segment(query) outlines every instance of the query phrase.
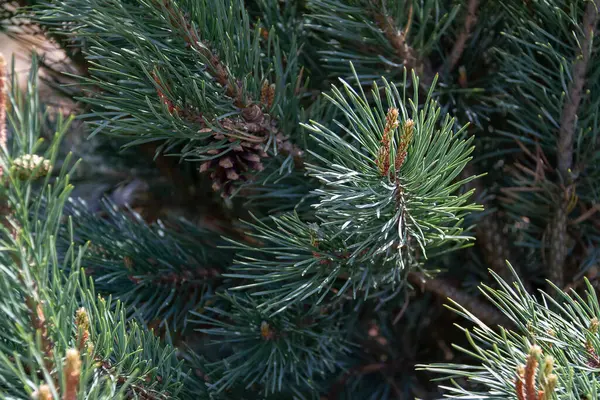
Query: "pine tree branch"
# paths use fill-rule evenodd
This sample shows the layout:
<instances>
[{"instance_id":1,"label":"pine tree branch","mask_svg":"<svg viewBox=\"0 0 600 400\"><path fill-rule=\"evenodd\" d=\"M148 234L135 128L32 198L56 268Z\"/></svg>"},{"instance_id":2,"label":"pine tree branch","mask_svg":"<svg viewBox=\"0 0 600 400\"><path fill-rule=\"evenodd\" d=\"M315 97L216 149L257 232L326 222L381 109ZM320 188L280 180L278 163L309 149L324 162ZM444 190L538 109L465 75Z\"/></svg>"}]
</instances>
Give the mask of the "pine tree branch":
<instances>
[{"instance_id":1,"label":"pine tree branch","mask_svg":"<svg viewBox=\"0 0 600 400\"><path fill-rule=\"evenodd\" d=\"M174 331L186 326L186 319L190 311L195 309L214 292L225 266L231 262L226 253L217 250L221 243L214 231L208 231L182 220L147 224L139 217L118 209L107 200L103 201L102 216L91 212L81 203L72 202L67 211L72 215L78 215L73 220L73 227L76 234L72 239L68 230L63 230L61 237L63 245L93 243L91 249L82 258L86 265L86 272L96 278L96 289L105 294L110 294L126 303L131 307L139 307L138 318L146 322L155 321L168 325ZM110 280L102 279L110 275Z\"/></svg>"},{"instance_id":2,"label":"pine tree branch","mask_svg":"<svg viewBox=\"0 0 600 400\"><path fill-rule=\"evenodd\" d=\"M507 319L495 308L490 305L483 302L477 298L462 291L446 281L439 278L427 278L425 274L420 272L412 271L408 275L408 281L415 286L419 287L424 291L430 292L445 300L449 298L453 300L469 311L487 324L493 326L502 324L506 325Z\"/></svg>"},{"instance_id":3,"label":"pine tree branch","mask_svg":"<svg viewBox=\"0 0 600 400\"><path fill-rule=\"evenodd\" d=\"M463 28L456 39L447 61L448 72L453 70L460 59L464 51L466 43L471 33L473 27L477 21L477 12L479 5L479 0L469 0L467 7L467 15L466 15Z\"/></svg>"},{"instance_id":4,"label":"pine tree branch","mask_svg":"<svg viewBox=\"0 0 600 400\"><path fill-rule=\"evenodd\" d=\"M230 75L227 68L213 51L212 52L209 44L201 40L196 30L187 19L174 4L172 0L153 0L151 4L166 11L168 21L172 27L177 28L178 33L181 35L186 44L195 50L209 61L210 73L219 84L226 89L226 94L235 100L236 107L244 108L252 101L243 90L239 81Z\"/></svg>"},{"instance_id":5,"label":"pine tree branch","mask_svg":"<svg viewBox=\"0 0 600 400\"><path fill-rule=\"evenodd\" d=\"M398 57L403 60L405 67L409 70L417 68L420 62L415 49L408 43L407 39L410 29L412 23L413 9L411 4L409 12L409 17L404 30L397 30L397 25L393 18L382 13L374 13L374 19L378 27L381 29L391 45L395 50Z\"/></svg>"},{"instance_id":6,"label":"pine tree branch","mask_svg":"<svg viewBox=\"0 0 600 400\"><path fill-rule=\"evenodd\" d=\"M573 157L573 144L576 126L578 109L581 101L583 89L590 56L592 42L598 21L600 5L600 0L588 1L583 20L583 36L580 40L580 44L581 54L577 54L577 59L573 65L572 74L573 79L570 85L561 116L558 145L558 153L557 168L563 179L567 179L569 171L572 167Z\"/></svg>"},{"instance_id":7,"label":"pine tree branch","mask_svg":"<svg viewBox=\"0 0 600 400\"><path fill-rule=\"evenodd\" d=\"M293 143L277 127L278 123L277 119L265 113L272 104L274 97L274 88L270 85L266 89L261 90L261 102L255 99L243 89L242 80L232 75L226 65L212 49L212 44L205 41L200 38L196 29L181 11L171 0L153 0L152 4L166 11L168 22L175 31L180 34L185 43L207 60L208 72L225 90L225 94L234 100L234 105L241 109L242 119L238 120L228 118L219 122L211 121L213 125L219 125L234 138L239 138L241 134L245 134L247 142L254 142L249 136L255 136L256 143L262 145L272 134L275 138L275 149L284 156L292 156L296 167L303 168L304 162L304 151ZM229 156L216 158L203 164L201 171L214 167L216 162L219 166L227 169L225 182L216 181L213 187L217 190L222 190L225 197L230 194L228 182L239 180L241 171L234 172L235 164ZM180 111L182 117L192 122L199 123L207 130L202 116L188 110L177 110L160 90L161 81L155 76L156 81L159 86L158 95L167 105L170 111ZM261 158L255 152L245 157L252 162ZM260 161L256 161L255 170L261 171L263 167ZM222 132L212 132L216 140L222 136ZM224 166L232 165L228 169Z\"/></svg>"},{"instance_id":8,"label":"pine tree branch","mask_svg":"<svg viewBox=\"0 0 600 400\"><path fill-rule=\"evenodd\" d=\"M37 290L33 287L33 294L29 296L25 299L25 303L29 309L31 325L35 333L40 335L41 343L41 350L44 358L45 366L48 372L52 371L54 366L53 359L53 352L54 344L49 336L48 325L41 303L36 299L37 295ZM23 282L24 286L27 283Z\"/></svg>"},{"instance_id":9,"label":"pine tree branch","mask_svg":"<svg viewBox=\"0 0 600 400\"><path fill-rule=\"evenodd\" d=\"M549 270L548 276L551 281L559 287L564 287L564 268L568 250L567 236L568 214L568 206L571 196L572 187L570 184L571 180L569 177L573 162L573 146L577 120L577 114L582 97L583 88L585 84L592 43L599 17L600 0L588 1L583 20L583 36L580 40L581 54L578 54L572 70L573 79L570 85L561 116L557 149L557 169L563 181L568 186L559 198L559 204L549 225L550 237L548 266Z\"/></svg>"},{"instance_id":10,"label":"pine tree branch","mask_svg":"<svg viewBox=\"0 0 600 400\"><path fill-rule=\"evenodd\" d=\"M566 206L566 201L560 198L560 202L549 225L549 243L548 270L548 279L557 286L562 288L564 285L564 269L568 251L567 234L567 226L568 222Z\"/></svg>"},{"instance_id":11,"label":"pine tree branch","mask_svg":"<svg viewBox=\"0 0 600 400\"><path fill-rule=\"evenodd\" d=\"M291 157L296 166L302 166L303 151L289 139L296 132L299 115L299 96L287 96L297 85L299 75L297 58L299 51L295 48L284 54L276 41L260 39L259 30L253 28L242 3L181 2L172 0L148 0L139 4L94 0L66 0L38 10L34 16L38 22L51 28L51 32L66 36L71 40L86 41L85 53L93 67L85 83L99 89L82 101L92 105L97 127L94 133L103 131L116 136L130 137L132 146L151 141L161 141L160 150L177 155L186 161L201 162L200 172L207 172L213 181L213 188L224 197L232 196L248 183L269 177L258 173L266 168L285 163L280 173L291 173ZM266 82L270 92L263 104L259 87ZM123 74L131 74L125 85L132 89L125 92L119 90ZM285 155L265 167L263 160L274 155ZM121 117L115 119L111 114L115 108L121 110ZM157 97L147 97L149 88L154 88ZM144 54L140 59L131 58L131 54ZM72 29L62 29L66 22Z\"/></svg>"},{"instance_id":12,"label":"pine tree branch","mask_svg":"<svg viewBox=\"0 0 600 400\"><path fill-rule=\"evenodd\" d=\"M595 349L599 348L598 335L598 319L595 314L598 304L595 288L587 281L585 296L574 292L567 293L555 287L551 294L542 292L539 299L525 292L521 284L508 284L496 276L499 288L482 287L484 294L513 324L510 330L503 328L499 332L475 320L465 308L459 306L455 310L459 315L476 324L473 328L463 329L470 344L468 348L456 346L457 350L469 356L477 355L477 360L474 365L445 363L417 367L445 375L443 380L453 380L448 386L441 386L447 398L486 398L492 393L502 393L502 398L516 398L520 400L542 400L579 398L580 394L596 383L597 377L582 374L574 384L572 372L574 368L595 368ZM565 343L558 347L556 343ZM511 358L506 355L518 355ZM471 384L477 382L477 386Z\"/></svg>"}]
</instances>

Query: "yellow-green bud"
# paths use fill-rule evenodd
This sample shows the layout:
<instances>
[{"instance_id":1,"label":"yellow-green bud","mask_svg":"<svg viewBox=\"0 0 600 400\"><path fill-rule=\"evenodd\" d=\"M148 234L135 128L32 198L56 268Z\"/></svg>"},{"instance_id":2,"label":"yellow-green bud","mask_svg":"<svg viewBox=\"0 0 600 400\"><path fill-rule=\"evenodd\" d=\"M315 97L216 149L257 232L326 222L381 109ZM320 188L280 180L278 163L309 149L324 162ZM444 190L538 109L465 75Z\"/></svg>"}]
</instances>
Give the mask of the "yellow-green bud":
<instances>
[{"instance_id":1,"label":"yellow-green bud","mask_svg":"<svg viewBox=\"0 0 600 400\"><path fill-rule=\"evenodd\" d=\"M50 161L42 157L35 154L26 154L14 159L10 170L19 180L36 179L48 175L51 169Z\"/></svg>"}]
</instances>

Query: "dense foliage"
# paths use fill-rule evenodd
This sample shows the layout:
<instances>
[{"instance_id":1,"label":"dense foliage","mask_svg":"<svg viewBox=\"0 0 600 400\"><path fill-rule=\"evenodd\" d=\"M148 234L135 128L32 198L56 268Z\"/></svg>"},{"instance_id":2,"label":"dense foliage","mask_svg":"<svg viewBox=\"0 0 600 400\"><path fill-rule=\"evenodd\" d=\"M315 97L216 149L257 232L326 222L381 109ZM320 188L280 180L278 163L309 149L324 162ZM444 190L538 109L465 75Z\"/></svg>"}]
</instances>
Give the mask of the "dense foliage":
<instances>
[{"instance_id":1,"label":"dense foliage","mask_svg":"<svg viewBox=\"0 0 600 400\"><path fill-rule=\"evenodd\" d=\"M2 64L0 110L0 194L1 244L0 397L10 399L364 399L502 398L523 400L596 399L600 390L598 267L600 232L600 44L594 40L600 18L599 0L51 0L4 1L2 29L26 45L38 39L49 45L31 53L32 66L26 87L19 87L17 71ZM60 62L44 51L47 46L65 55Z\"/></svg>"}]
</instances>

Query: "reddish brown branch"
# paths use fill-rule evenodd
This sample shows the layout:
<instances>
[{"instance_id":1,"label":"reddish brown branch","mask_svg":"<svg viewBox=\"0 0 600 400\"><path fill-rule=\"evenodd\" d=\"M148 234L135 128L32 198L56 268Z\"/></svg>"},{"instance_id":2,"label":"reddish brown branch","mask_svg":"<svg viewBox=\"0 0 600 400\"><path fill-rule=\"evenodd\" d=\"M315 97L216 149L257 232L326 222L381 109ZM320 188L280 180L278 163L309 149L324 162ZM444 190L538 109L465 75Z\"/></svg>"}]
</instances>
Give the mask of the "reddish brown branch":
<instances>
[{"instance_id":1,"label":"reddish brown branch","mask_svg":"<svg viewBox=\"0 0 600 400\"><path fill-rule=\"evenodd\" d=\"M467 7L467 14L465 18L464 25L456 40L448 58L447 64L448 71L452 71L460 59L464 51L468 39L471 33L473 27L477 21L477 11L479 4L479 0L469 0Z\"/></svg>"},{"instance_id":2,"label":"reddish brown branch","mask_svg":"<svg viewBox=\"0 0 600 400\"><path fill-rule=\"evenodd\" d=\"M555 215L549 226L549 249L548 266L549 270L548 277L557 286L562 287L564 283L564 268L568 250L567 236L568 214L568 206L573 188L570 177L570 172L573 162L573 145L577 121L577 114L581 100L589 61L592 42L598 21L600 4L600 0L588 2L583 19L583 35L580 39L581 48L572 70L572 81L569 87L567 97L562 110L557 147L557 169L564 182L567 186L564 192L559 196L559 204L555 211Z\"/></svg>"},{"instance_id":3,"label":"reddish brown branch","mask_svg":"<svg viewBox=\"0 0 600 400\"><path fill-rule=\"evenodd\" d=\"M45 362L45 366L48 371L52 371L53 367L53 349L54 345L49 336L48 327L41 303L32 296L26 298L25 302L29 310L31 323L35 333L39 333L41 341L41 350L43 354Z\"/></svg>"},{"instance_id":4,"label":"reddish brown branch","mask_svg":"<svg viewBox=\"0 0 600 400\"><path fill-rule=\"evenodd\" d=\"M224 88L227 95L234 99L236 106L243 108L249 103L245 95L241 86L234 77L229 74L227 67L223 64L218 56L211 50L209 46L200 39L196 30L192 25L174 4L172 0L154 0L157 6L161 7L166 11L169 24L181 34L183 39L187 45L195 50L208 61L209 71L215 80Z\"/></svg>"},{"instance_id":5,"label":"reddish brown branch","mask_svg":"<svg viewBox=\"0 0 600 400\"><path fill-rule=\"evenodd\" d=\"M410 46L407 40L408 35L412 21L413 10L412 5L409 11L409 17L404 30L399 30L396 23L393 18L377 11L374 15L374 21L384 34L390 44L394 49L397 57L400 58L407 69L419 69L421 63L415 49ZM376 7L382 6L376 1Z\"/></svg>"},{"instance_id":6,"label":"reddish brown branch","mask_svg":"<svg viewBox=\"0 0 600 400\"><path fill-rule=\"evenodd\" d=\"M507 323L507 320L497 309L475 297L464 292L442 279L436 278L427 278L424 273L412 271L408 275L408 281L415 286L420 288L424 291L430 292L438 296L444 300L451 299L459 304L482 321L489 325L493 326Z\"/></svg>"},{"instance_id":7,"label":"reddish brown branch","mask_svg":"<svg viewBox=\"0 0 600 400\"><path fill-rule=\"evenodd\" d=\"M573 158L573 143L576 127L578 109L581 101L585 78L589 62L592 42L598 21L598 10L600 7L600 0L588 1L583 20L583 36L580 40L581 46L581 50L577 57L572 69L572 81L570 85L561 116L558 144L558 170L565 180L572 166Z\"/></svg>"}]
</instances>

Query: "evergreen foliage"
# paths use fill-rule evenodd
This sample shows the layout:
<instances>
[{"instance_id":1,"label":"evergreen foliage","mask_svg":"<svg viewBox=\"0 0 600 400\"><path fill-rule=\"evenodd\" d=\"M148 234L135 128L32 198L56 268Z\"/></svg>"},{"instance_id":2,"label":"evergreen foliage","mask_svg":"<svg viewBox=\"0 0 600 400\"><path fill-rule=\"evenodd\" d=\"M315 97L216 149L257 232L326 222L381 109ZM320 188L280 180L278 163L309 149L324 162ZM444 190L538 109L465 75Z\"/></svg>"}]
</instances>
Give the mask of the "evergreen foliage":
<instances>
[{"instance_id":1,"label":"evergreen foliage","mask_svg":"<svg viewBox=\"0 0 600 400\"><path fill-rule=\"evenodd\" d=\"M64 223L63 208L72 189L68 178L75 166L68 157L58 171L42 176L40 170L46 165L55 166L58 146L72 119L58 118L52 140L46 144L40 136L43 109L38 97L36 58L26 90L23 94L13 79L9 93L11 140L3 146L2 167L2 215L1 242L2 273L0 279L3 294L1 300L3 315L0 330L2 339L0 379L3 398L83 398L96 399L153 396L160 398L178 395L182 390L183 370L173 348L166 346L151 332L128 320L122 303L96 295L93 285L82 271L82 257L86 248L73 245L63 254L58 254L56 244L60 226ZM49 162L15 168L14 162L27 156Z\"/></svg>"},{"instance_id":2,"label":"evergreen foliage","mask_svg":"<svg viewBox=\"0 0 600 400\"><path fill-rule=\"evenodd\" d=\"M511 329L502 328L495 330L480 321L465 309L455 304L454 310L475 324L471 329L462 328L467 336L470 347L456 347L474 358L480 365L434 364L424 368L446 375L453 385L443 387L449 392L448 398L549 399L593 399L598 397L599 385L597 371L600 361L597 354L600 305L594 287L586 280L586 295L581 296L575 292L568 294L554 286L553 291L559 295L553 295L543 292L541 299L537 299L526 291L520 282L511 286L496 275L500 288L483 287L484 294L511 320ZM468 387L461 383L460 378L468 378Z\"/></svg>"},{"instance_id":3,"label":"evergreen foliage","mask_svg":"<svg viewBox=\"0 0 600 400\"><path fill-rule=\"evenodd\" d=\"M202 305L205 300L214 294L219 274L231 262L224 253L210 251L222 242L214 232L204 231L184 221L171 229L165 227L160 221L152 227L145 223L138 214L120 212L115 205L105 200L103 209L105 216L94 215L81 203L72 204L66 208L74 220L69 232L63 232L62 237L77 245L90 244L83 258L87 273L93 276L97 290L112 295L125 303L145 321L157 321L158 325L167 324L173 331L185 327L188 313Z\"/></svg>"},{"instance_id":4,"label":"evergreen foliage","mask_svg":"<svg viewBox=\"0 0 600 400\"><path fill-rule=\"evenodd\" d=\"M19 88L15 69L1 79L0 116L0 269L0 399L79 399L431 399L435 398L544 400L597 398L600 386L598 275L600 147L600 46L595 38L600 22L600 0L30 0L3 2L3 28L26 43L32 28L66 55L64 66L46 63L44 56L33 53L27 88ZM40 100L38 68L49 86L49 100L60 94L77 114L77 118Z\"/></svg>"}]
</instances>

